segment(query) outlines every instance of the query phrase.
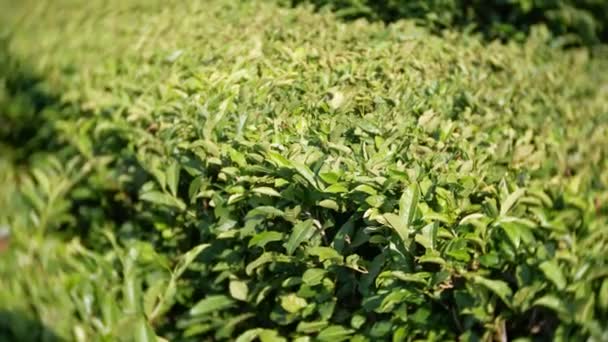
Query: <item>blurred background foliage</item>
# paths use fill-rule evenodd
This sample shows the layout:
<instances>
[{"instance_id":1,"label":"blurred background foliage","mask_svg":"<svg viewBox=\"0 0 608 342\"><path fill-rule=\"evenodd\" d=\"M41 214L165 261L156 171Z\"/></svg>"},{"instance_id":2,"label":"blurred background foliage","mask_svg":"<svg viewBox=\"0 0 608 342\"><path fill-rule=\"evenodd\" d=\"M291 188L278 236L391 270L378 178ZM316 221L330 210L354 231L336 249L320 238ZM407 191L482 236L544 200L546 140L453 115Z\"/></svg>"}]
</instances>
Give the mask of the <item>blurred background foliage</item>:
<instances>
[{"instance_id":1,"label":"blurred background foliage","mask_svg":"<svg viewBox=\"0 0 608 342\"><path fill-rule=\"evenodd\" d=\"M590 45L608 41L608 1L602 0L291 0L290 5L312 4L318 8L327 7L336 12L337 16L346 19L364 18L391 22L401 19L417 19L424 25L437 30L448 28L471 28L482 33L488 38L511 39L521 40L526 36L533 25L545 24L553 34L562 38L569 45Z\"/></svg>"}]
</instances>

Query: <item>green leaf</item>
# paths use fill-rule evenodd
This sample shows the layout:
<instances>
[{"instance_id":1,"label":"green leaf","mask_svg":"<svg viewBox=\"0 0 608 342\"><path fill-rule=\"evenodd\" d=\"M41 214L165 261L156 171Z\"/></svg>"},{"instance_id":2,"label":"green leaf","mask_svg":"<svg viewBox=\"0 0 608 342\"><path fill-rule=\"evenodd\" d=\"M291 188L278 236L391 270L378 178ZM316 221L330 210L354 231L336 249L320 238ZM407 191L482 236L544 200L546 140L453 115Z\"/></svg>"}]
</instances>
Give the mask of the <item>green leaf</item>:
<instances>
[{"instance_id":1,"label":"green leaf","mask_svg":"<svg viewBox=\"0 0 608 342\"><path fill-rule=\"evenodd\" d=\"M271 206L258 206L247 213L245 217L246 219L251 218L258 216L270 218L278 217L282 217L286 214L281 210Z\"/></svg>"},{"instance_id":2,"label":"green leaf","mask_svg":"<svg viewBox=\"0 0 608 342\"><path fill-rule=\"evenodd\" d=\"M247 275L252 275L254 270L263 265L267 263L274 262L290 262L293 260L289 257L278 253L272 252L265 252L256 259L247 265L245 269Z\"/></svg>"},{"instance_id":3,"label":"green leaf","mask_svg":"<svg viewBox=\"0 0 608 342\"><path fill-rule=\"evenodd\" d=\"M365 316L358 314L351 316L351 327L353 327L355 329L360 329L361 327L366 321L367 320Z\"/></svg>"},{"instance_id":4,"label":"green leaf","mask_svg":"<svg viewBox=\"0 0 608 342\"><path fill-rule=\"evenodd\" d=\"M534 301L533 305L538 306L542 306L550 309L558 313L562 314L567 315L568 313L567 307L563 301L554 295L546 295Z\"/></svg>"},{"instance_id":5,"label":"green leaf","mask_svg":"<svg viewBox=\"0 0 608 342\"><path fill-rule=\"evenodd\" d=\"M157 340L156 336L152 328L144 317L140 317L137 321L134 333L134 341L139 342L156 342Z\"/></svg>"},{"instance_id":6,"label":"green leaf","mask_svg":"<svg viewBox=\"0 0 608 342\"><path fill-rule=\"evenodd\" d=\"M241 153L231 148L229 151L230 159L241 167L245 167L247 164L247 162L245 156Z\"/></svg>"},{"instance_id":7,"label":"green leaf","mask_svg":"<svg viewBox=\"0 0 608 342\"><path fill-rule=\"evenodd\" d=\"M338 325L333 325L324 329L319 333L317 337L319 341L338 342L347 340L355 331L351 329L347 329L342 326Z\"/></svg>"},{"instance_id":8,"label":"green leaf","mask_svg":"<svg viewBox=\"0 0 608 342\"><path fill-rule=\"evenodd\" d=\"M296 326L296 331L302 333L306 334L310 334L318 332L329 324L327 321L323 321L307 322L302 321Z\"/></svg>"},{"instance_id":9,"label":"green leaf","mask_svg":"<svg viewBox=\"0 0 608 342\"><path fill-rule=\"evenodd\" d=\"M560 267L556 261L552 260L553 261L546 261L540 264L539 267L544 274L547 279L554 283L559 290L563 290L567 284L566 279L563 274Z\"/></svg>"},{"instance_id":10,"label":"green leaf","mask_svg":"<svg viewBox=\"0 0 608 342\"><path fill-rule=\"evenodd\" d=\"M446 261L438 255L434 254L426 254L418 258L418 262L421 263L430 263L435 264L442 265L446 264Z\"/></svg>"},{"instance_id":11,"label":"green leaf","mask_svg":"<svg viewBox=\"0 0 608 342\"><path fill-rule=\"evenodd\" d=\"M370 122L371 121L363 120L358 120L358 122L357 123L360 128L369 133L374 134L381 134L381 133L377 126Z\"/></svg>"},{"instance_id":12,"label":"green leaf","mask_svg":"<svg viewBox=\"0 0 608 342\"><path fill-rule=\"evenodd\" d=\"M577 304L575 319L581 324L585 324L587 322L592 322L594 318L595 302L595 296L592 294L588 294L585 298L581 298L576 304Z\"/></svg>"},{"instance_id":13,"label":"green leaf","mask_svg":"<svg viewBox=\"0 0 608 342\"><path fill-rule=\"evenodd\" d=\"M519 225L513 224L508 224L504 223L500 226L507 236L515 248L518 249L520 245L522 235L525 233L521 230L525 229Z\"/></svg>"},{"instance_id":14,"label":"green leaf","mask_svg":"<svg viewBox=\"0 0 608 342\"><path fill-rule=\"evenodd\" d=\"M413 182L404 192L401 197L399 203L399 216L392 213L385 213L383 216L389 225L391 227L395 230L405 245L409 242L409 235L412 228L411 226L415 217L417 205L419 200L419 191L418 186Z\"/></svg>"},{"instance_id":15,"label":"green leaf","mask_svg":"<svg viewBox=\"0 0 608 342\"><path fill-rule=\"evenodd\" d=\"M416 183L412 183L404 192L401 197L399 201L399 216L404 225L408 228L411 227L415 217L420 194L418 185Z\"/></svg>"},{"instance_id":16,"label":"green leaf","mask_svg":"<svg viewBox=\"0 0 608 342\"><path fill-rule=\"evenodd\" d=\"M600 307L604 310L608 310L608 278L605 278L602 282L598 295L598 303Z\"/></svg>"},{"instance_id":17,"label":"green leaf","mask_svg":"<svg viewBox=\"0 0 608 342\"><path fill-rule=\"evenodd\" d=\"M235 302L231 299L223 295L210 295L196 303L190 310L190 315L195 316L203 316L213 312L220 311L234 306Z\"/></svg>"},{"instance_id":18,"label":"green leaf","mask_svg":"<svg viewBox=\"0 0 608 342\"><path fill-rule=\"evenodd\" d=\"M322 280L325 276L327 272L326 270L317 268L310 268L305 271L302 276L302 281L306 284L310 286L314 286L320 284Z\"/></svg>"},{"instance_id":19,"label":"green leaf","mask_svg":"<svg viewBox=\"0 0 608 342\"><path fill-rule=\"evenodd\" d=\"M264 231L253 236L247 245L250 247L256 246L264 248L266 244L276 241L281 241L283 238L283 234L279 232L275 231Z\"/></svg>"},{"instance_id":20,"label":"green leaf","mask_svg":"<svg viewBox=\"0 0 608 342\"><path fill-rule=\"evenodd\" d=\"M340 209L338 204L333 200L329 199L326 199L319 202L319 206L322 207L334 210L335 211L339 211Z\"/></svg>"},{"instance_id":21,"label":"green leaf","mask_svg":"<svg viewBox=\"0 0 608 342\"><path fill-rule=\"evenodd\" d=\"M343 260L342 255L336 250L330 247L320 246L316 246L308 249L307 253L312 256L317 256L321 262L328 260L333 260L339 262Z\"/></svg>"},{"instance_id":22,"label":"green leaf","mask_svg":"<svg viewBox=\"0 0 608 342\"><path fill-rule=\"evenodd\" d=\"M199 323L193 322L183 326L185 329L183 333L184 337L189 338L194 336L201 335L207 333L213 329L214 328L212 324L210 323Z\"/></svg>"},{"instance_id":23,"label":"green leaf","mask_svg":"<svg viewBox=\"0 0 608 342\"><path fill-rule=\"evenodd\" d=\"M377 195L377 190L370 186L366 184L361 184L352 190L357 191L363 192L369 195Z\"/></svg>"},{"instance_id":24,"label":"green leaf","mask_svg":"<svg viewBox=\"0 0 608 342\"><path fill-rule=\"evenodd\" d=\"M296 162L292 162L293 167L295 168L297 172L313 186L313 188L318 189L318 185L315 178L316 178L314 173L305 165L301 163Z\"/></svg>"},{"instance_id":25,"label":"green leaf","mask_svg":"<svg viewBox=\"0 0 608 342\"><path fill-rule=\"evenodd\" d=\"M166 178L167 184L172 195L175 197L177 196L177 191L179 183L180 166L177 161L173 161L169 166L166 171Z\"/></svg>"},{"instance_id":26,"label":"green leaf","mask_svg":"<svg viewBox=\"0 0 608 342\"><path fill-rule=\"evenodd\" d=\"M340 175L339 173L335 172L324 172L319 174L320 178L325 182L331 184L335 184L339 181Z\"/></svg>"},{"instance_id":27,"label":"green leaf","mask_svg":"<svg viewBox=\"0 0 608 342\"><path fill-rule=\"evenodd\" d=\"M284 342L288 341L285 338L281 337L279 333L275 330L267 329L263 329L259 334L259 336L260 342Z\"/></svg>"},{"instance_id":28,"label":"green leaf","mask_svg":"<svg viewBox=\"0 0 608 342\"><path fill-rule=\"evenodd\" d=\"M324 189L324 192L329 193L346 193L349 191L347 185L343 183L336 183L334 184L333 184Z\"/></svg>"},{"instance_id":29,"label":"green leaf","mask_svg":"<svg viewBox=\"0 0 608 342\"><path fill-rule=\"evenodd\" d=\"M499 297L506 305L510 305L510 299L512 295L512 291L506 282L499 280L493 280L489 279L476 275L472 277L474 282L475 283L484 287L491 291Z\"/></svg>"},{"instance_id":30,"label":"green leaf","mask_svg":"<svg viewBox=\"0 0 608 342\"><path fill-rule=\"evenodd\" d=\"M509 212L514 206L517 201L525 194L525 189L517 189L512 193L507 196L501 203L500 214L501 217L506 216Z\"/></svg>"},{"instance_id":31,"label":"green leaf","mask_svg":"<svg viewBox=\"0 0 608 342\"><path fill-rule=\"evenodd\" d=\"M210 244L201 244L194 247L187 252L181 256L180 260L175 269L174 273L174 277L178 278L184 272L200 253L210 246Z\"/></svg>"},{"instance_id":32,"label":"green leaf","mask_svg":"<svg viewBox=\"0 0 608 342\"><path fill-rule=\"evenodd\" d=\"M167 194L161 192L155 191L150 191L140 195L140 199L146 201L159 205L167 206L172 207L178 209L182 211L186 209L186 204L181 200L177 198Z\"/></svg>"},{"instance_id":33,"label":"green leaf","mask_svg":"<svg viewBox=\"0 0 608 342\"><path fill-rule=\"evenodd\" d=\"M335 110L336 109L338 109L343 103L345 99L343 93L339 91L333 91L331 100L329 102L330 107Z\"/></svg>"},{"instance_id":34,"label":"green leaf","mask_svg":"<svg viewBox=\"0 0 608 342\"><path fill-rule=\"evenodd\" d=\"M247 275L251 275L255 269L262 265L273 261L273 254L269 252L265 252L256 259L250 263L246 266L246 273Z\"/></svg>"},{"instance_id":35,"label":"green leaf","mask_svg":"<svg viewBox=\"0 0 608 342\"><path fill-rule=\"evenodd\" d=\"M389 226L393 228L404 243L406 245L409 240L409 231L407 223L399 216L395 214L391 213L385 213L383 216L389 224Z\"/></svg>"},{"instance_id":36,"label":"green leaf","mask_svg":"<svg viewBox=\"0 0 608 342\"><path fill-rule=\"evenodd\" d=\"M150 316L158 302L162 296L164 291L169 284L163 279L157 281L147 288L144 295L143 304L144 313L148 317Z\"/></svg>"},{"instance_id":37,"label":"green leaf","mask_svg":"<svg viewBox=\"0 0 608 342\"><path fill-rule=\"evenodd\" d=\"M420 233L415 235L415 241L417 242L427 249L435 250L437 243L437 235L439 227L437 220L433 222L428 224L420 230Z\"/></svg>"},{"instance_id":38,"label":"green leaf","mask_svg":"<svg viewBox=\"0 0 608 342\"><path fill-rule=\"evenodd\" d=\"M303 242L309 239L315 234L316 230L313 224L313 220L309 219L309 220L299 222L294 226L291 234L288 241L284 245L287 251L287 255L292 255L298 246Z\"/></svg>"},{"instance_id":39,"label":"green leaf","mask_svg":"<svg viewBox=\"0 0 608 342\"><path fill-rule=\"evenodd\" d=\"M260 334L264 329L260 328L253 328L255 329L251 329L247 330L241 334L236 338L235 342L253 342Z\"/></svg>"},{"instance_id":40,"label":"green leaf","mask_svg":"<svg viewBox=\"0 0 608 342\"><path fill-rule=\"evenodd\" d=\"M268 151L267 154L268 159L277 166L287 168L292 168L293 166L291 162L286 158L281 155L280 153L273 151Z\"/></svg>"},{"instance_id":41,"label":"green leaf","mask_svg":"<svg viewBox=\"0 0 608 342\"><path fill-rule=\"evenodd\" d=\"M280 197L281 195L279 192L272 188L268 187L260 187L252 189L252 193L253 192L265 195L270 196Z\"/></svg>"},{"instance_id":42,"label":"green leaf","mask_svg":"<svg viewBox=\"0 0 608 342\"><path fill-rule=\"evenodd\" d=\"M377 195L373 196L370 196L366 198L365 202L371 206L371 207L378 208L382 206L383 205L386 198L385 196L381 195Z\"/></svg>"},{"instance_id":43,"label":"green leaf","mask_svg":"<svg viewBox=\"0 0 608 342\"><path fill-rule=\"evenodd\" d=\"M307 306L308 305L305 299L297 296L296 294L288 294L290 295L282 296L281 299L281 307L286 311L290 313L295 313L301 310Z\"/></svg>"},{"instance_id":44,"label":"green leaf","mask_svg":"<svg viewBox=\"0 0 608 342\"><path fill-rule=\"evenodd\" d=\"M130 314L135 314L140 312L141 302L140 303L141 293L141 280L138 273L135 270L135 260L138 254L136 248L129 248L125 258L123 260L124 275L123 282L123 287L122 291L124 300L124 311Z\"/></svg>"},{"instance_id":45,"label":"green leaf","mask_svg":"<svg viewBox=\"0 0 608 342\"><path fill-rule=\"evenodd\" d=\"M255 313L244 313L232 317L223 323L221 327L219 327L214 335L215 339L218 340L229 338L231 338L238 325L243 322L248 320L253 317L255 317Z\"/></svg>"},{"instance_id":46,"label":"green leaf","mask_svg":"<svg viewBox=\"0 0 608 342\"><path fill-rule=\"evenodd\" d=\"M395 278L407 282L417 283L423 285L427 285L428 281L429 273L406 273L402 271L385 271L380 274L377 279L377 282L382 280L384 278Z\"/></svg>"}]
</instances>

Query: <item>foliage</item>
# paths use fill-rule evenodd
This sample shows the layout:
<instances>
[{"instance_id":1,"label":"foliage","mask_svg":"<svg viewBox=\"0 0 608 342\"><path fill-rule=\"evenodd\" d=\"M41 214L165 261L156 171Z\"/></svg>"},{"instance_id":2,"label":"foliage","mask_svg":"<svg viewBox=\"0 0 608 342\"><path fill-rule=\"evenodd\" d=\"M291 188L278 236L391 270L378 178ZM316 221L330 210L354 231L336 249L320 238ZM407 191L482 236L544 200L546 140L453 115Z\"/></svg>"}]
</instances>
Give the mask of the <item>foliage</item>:
<instances>
[{"instance_id":1,"label":"foliage","mask_svg":"<svg viewBox=\"0 0 608 342\"><path fill-rule=\"evenodd\" d=\"M563 51L546 46L547 32L536 28L523 45L487 43L474 36L448 32L441 38L404 21L390 26L360 22L347 23L302 8L286 9L264 1L117 1L2 1L2 19L11 32L4 53L12 66L2 69L2 118L22 133L3 132L0 168L0 224L11 229L11 248L0 255L0 312L18 312L0 323L0 336L10 339L125 340L216 340L259 341L492 340L603 340L608 319L608 104L608 74L597 72L608 67L606 58L590 58L586 50ZM19 316L42 322L34 330Z\"/></svg>"},{"instance_id":2,"label":"foliage","mask_svg":"<svg viewBox=\"0 0 608 342\"><path fill-rule=\"evenodd\" d=\"M545 24L554 35L566 38L567 44L580 44L589 45L608 41L608 0L551 0L547 1L523 0L369 0L291 0L290 5L306 3L314 4L318 8L327 6L336 11L338 16L347 19L364 18L389 22L405 18L415 18L436 29L474 26L488 37L505 39L512 38L521 40L531 27L538 24Z\"/></svg>"}]
</instances>

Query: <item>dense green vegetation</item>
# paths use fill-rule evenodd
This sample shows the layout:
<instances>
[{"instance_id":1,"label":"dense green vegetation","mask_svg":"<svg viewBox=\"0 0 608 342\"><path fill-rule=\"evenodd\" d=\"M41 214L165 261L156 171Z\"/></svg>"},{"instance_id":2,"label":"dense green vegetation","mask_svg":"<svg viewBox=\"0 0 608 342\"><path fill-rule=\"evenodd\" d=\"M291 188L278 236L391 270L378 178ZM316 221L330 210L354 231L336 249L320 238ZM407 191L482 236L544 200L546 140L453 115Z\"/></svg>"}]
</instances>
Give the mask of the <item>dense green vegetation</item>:
<instances>
[{"instance_id":1,"label":"dense green vegetation","mask_svg":"<svg viewBox=\"0 0 608 342\"><path fill-rule=\"evenodd\" d=\"M608 316L608 77L608 59L584 49L561 50L548 45L549 31L537 26L523 42L491 43L477 36L447 30L437 36L407 20L391 24L341 21L329 13L313 13L311 8L289 8L265 1L58 0L50 2L1 0L0 15L5 30L0 49L0 228L10 229L10 248L0 253L0 339L15 340L167 340L310 341L465 341L606 340Z\"/></svg>"},{"instance_id":2,"label":"dense green vegetation","mask_svg":"<svg viewBox=\"0 0 608 342\"><path fill-rule=\"evenodd\" d=\"M314 4L317 8L328 7L336 12L338 16L347 19L364 18L389 22L405 18L414 18L419 20L425 25L437 30L456 27L467 28L471 27L482 32L487 38L516 39L523 39L534 25L546 25L554 36L558 37L562 45L578 44L591 45L600 42L608 42L608 1L602 0L454 0L291 0L286 4L295 5L306 3Z\"/></svg>"}]
</instances>

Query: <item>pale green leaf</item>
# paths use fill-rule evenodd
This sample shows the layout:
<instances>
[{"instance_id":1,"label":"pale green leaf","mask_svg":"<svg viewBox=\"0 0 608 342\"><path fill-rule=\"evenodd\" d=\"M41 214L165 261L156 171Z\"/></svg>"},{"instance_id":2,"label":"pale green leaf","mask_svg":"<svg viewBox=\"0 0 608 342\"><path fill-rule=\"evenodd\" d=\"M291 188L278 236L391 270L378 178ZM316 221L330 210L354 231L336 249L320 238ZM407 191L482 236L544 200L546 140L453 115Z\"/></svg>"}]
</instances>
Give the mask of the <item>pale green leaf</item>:
<instances>
[{"instance_id":1,"label":"pale green leaf","mask_svg":"<svg viewBox=\"0 0 608 342\"><path fill-rule=\"evenodd\" d=\"M329 199L326 199L319 202L319 206L326 208L331 209L335 211L339 211L340 209L338 204L333 200Z\"/></svg>"},{"instance_id":2,"label":"pale green leaf","mask_svg":"<svg viewBox=\"0 0 608 342\"><path fill-rule=\"evenodd\" d=\"M317 337L319 341L335 342L339 342L343 341L348 340L350 336L355 332L351 329L347 329L342 326L337 325L333 325L328 327L321 331Z\"/></svg>"},{"instance_id":3,"label":"pale green leaf","mask_svg":"<svg viewBox=\"0 0 608 342\"><path fill-rule=\"evenodd\" d=\"M318 332L329 324L327 321L320 321L308 322L302 321L296 326L296 331L299 332L306 334L310 334Z\"/></svg>"},{"instance_id":4,"label":"pale green leaf","mask_svg":"<svg viewBox=\"0 0 608 342\"><path fill-rule=\"evenodd\" d=\"M206 315L210 313L220 311L231 307L235 304L234 300L223 295L210 295L196 303L190 310L190 314L193 316L201 316Z\"/></svg>"},{"instance_id":5,"label":"pale green leaf","mask_svg":"<svg viewBox=\"0 0 608 342\"><path fill-rule=\"evenodd\" d=\"M247 283L243 281L233 280L229 282L229 289L230 293L233 298L238 300L245 301L247 300L248 292L248 288Z\"/></svg>"},{"instance_id":6,"label":"pale green leaf","mask_svg":"<svg viewBox=\"0 0 608 342\"><path fill-rule=\"evenodd\" d=\"M252 192L265 195L270 196L280 197L281 195L279 192L272 188L268 187L259 187L252 189Z\"/></svg>"},{"instance_id":7,"label":"pale green leaf","mask_svg":"<svg viewBox=\"0 0 608 342\"><path fill-rule=\"evenodd\" d=\"M295 294L288 294L290 295L282 296L280 300L281 303L281 307L286 311L290 313L295 313L301 310L307 306L307 301L303 298L299 297Z\"/></svg>"},{"instance_id":8,"label":"pale green leaf","mask_svg":"<svg viewBox=\"0 0 608 342\"><path fill-rule=\"evenodd\" d=\"M348 188L346 184L342 183L337 183L333 184L324 189L324 192L329 193L344 193L348 192Z\"/></svg>"}]
</instances>

